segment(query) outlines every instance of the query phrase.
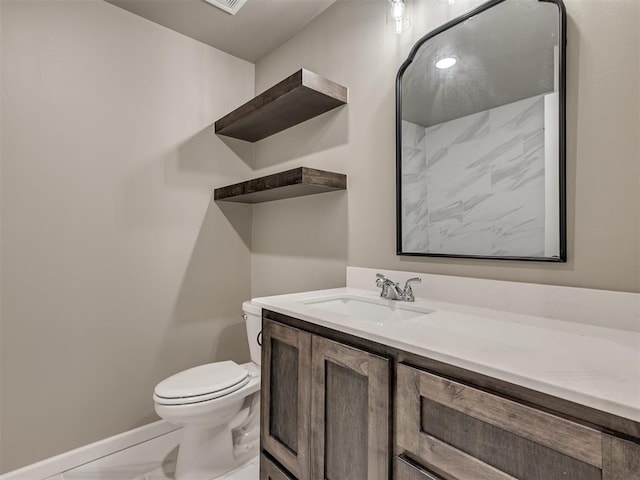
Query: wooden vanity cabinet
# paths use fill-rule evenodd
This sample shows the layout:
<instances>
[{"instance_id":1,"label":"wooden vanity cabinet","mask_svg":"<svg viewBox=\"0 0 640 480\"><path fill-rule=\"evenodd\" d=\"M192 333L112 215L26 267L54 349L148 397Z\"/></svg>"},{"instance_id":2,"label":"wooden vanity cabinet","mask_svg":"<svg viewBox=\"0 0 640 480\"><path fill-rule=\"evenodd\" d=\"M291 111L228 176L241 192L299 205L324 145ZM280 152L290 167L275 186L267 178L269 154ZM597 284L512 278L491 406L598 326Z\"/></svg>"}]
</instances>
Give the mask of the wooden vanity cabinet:
<instances>
[{"instance_id":1,"label":"wooden vanity cabinet","mask_svg":"<svg viewBox=\"0 0 640 480\"><path fill-rule=\"evenodd\" d=\"M287 470L294 480L325 480L389 480L391 471L390 426L390 361L386 358L284 325L264 318L263 323L263 364L261 441L263 449ZM267 458L262 458L265 467L261 469L261 480L277 480L289 478Z\"/></svg>"},{"instance_id":2,"label":"wooden vanity cabinet","mask_svg":"<svg viewBox=\"0 0 640 480\"><path fill-rule=\"evenodd\" d=\"M263 316L262 411L262 441L261 480L636 480L640 480L640 423L595 410L367 340L268 311ZM612 426L622 427L619 434Z\"/></svg>"}]
</instances>

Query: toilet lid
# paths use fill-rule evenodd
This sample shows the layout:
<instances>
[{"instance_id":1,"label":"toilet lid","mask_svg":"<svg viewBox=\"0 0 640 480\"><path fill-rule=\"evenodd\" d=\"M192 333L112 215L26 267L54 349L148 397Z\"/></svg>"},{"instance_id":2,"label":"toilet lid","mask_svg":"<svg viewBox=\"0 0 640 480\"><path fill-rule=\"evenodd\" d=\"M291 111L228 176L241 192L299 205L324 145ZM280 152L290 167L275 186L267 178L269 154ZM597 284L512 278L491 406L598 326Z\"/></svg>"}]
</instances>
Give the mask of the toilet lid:
<instances>
[{"instance_id":1,"label":"toilet lid","mask_svg":"<svg viewBox=\"0 0 640 480\"><path fill-rule=\"evenodd\" d=\"M172 399L182 403L203 401L230 393L239 389L249 381L249 374L247 370L232 361L224 361L195 367L178 373L164 380L157 385L154 391L154 396L163 399Z\"/></svg>"}]
</instances>

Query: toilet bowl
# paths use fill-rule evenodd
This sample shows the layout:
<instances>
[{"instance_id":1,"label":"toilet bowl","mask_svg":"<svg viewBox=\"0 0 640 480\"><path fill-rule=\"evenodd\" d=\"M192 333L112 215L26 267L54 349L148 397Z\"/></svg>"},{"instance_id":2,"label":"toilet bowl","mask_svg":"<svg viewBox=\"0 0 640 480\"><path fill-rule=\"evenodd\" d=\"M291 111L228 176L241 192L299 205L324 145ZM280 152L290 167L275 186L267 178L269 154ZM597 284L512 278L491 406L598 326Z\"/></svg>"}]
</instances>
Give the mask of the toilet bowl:
<instances>
[{"instance_id":1,"label":"toilet bowl","mask_svg":"<svg viewBox=\"0 0 640 480\"><path fill-rule=\"evenodd\" d=\"M178 373L160 382L155 388L153 398L156 413L166 421L183 427L177 459L175 480L210 480L231 470L258 454L259 446L260 347L261 309L245 301L243 309L252 362L239 365L232 361L224 361L199 366Z\"/></svg>"}]
</instances>

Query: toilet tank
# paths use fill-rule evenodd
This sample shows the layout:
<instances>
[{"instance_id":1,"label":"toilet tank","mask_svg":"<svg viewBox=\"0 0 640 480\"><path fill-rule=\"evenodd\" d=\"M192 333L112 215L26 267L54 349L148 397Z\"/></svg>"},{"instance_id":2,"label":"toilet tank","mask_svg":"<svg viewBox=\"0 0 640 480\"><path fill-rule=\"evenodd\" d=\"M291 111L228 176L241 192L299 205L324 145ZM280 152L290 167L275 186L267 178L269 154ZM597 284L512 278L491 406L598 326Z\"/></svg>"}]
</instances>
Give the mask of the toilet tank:
<instances>
[{"instance_id":1,"label":"toilet tank","mask_svg":"<svg viewBox=\"0 0 640 480\"><path fill-rule=\"evenodd\" d=\"M262 321L261 317L262 313L260 307L253 304L249 301L247 301L242 304L243 312L243 316L245 320L250 351L251 361L259 365L261 364L261 348L262 338L261 333Z\"/></svg>"}]
</instances>

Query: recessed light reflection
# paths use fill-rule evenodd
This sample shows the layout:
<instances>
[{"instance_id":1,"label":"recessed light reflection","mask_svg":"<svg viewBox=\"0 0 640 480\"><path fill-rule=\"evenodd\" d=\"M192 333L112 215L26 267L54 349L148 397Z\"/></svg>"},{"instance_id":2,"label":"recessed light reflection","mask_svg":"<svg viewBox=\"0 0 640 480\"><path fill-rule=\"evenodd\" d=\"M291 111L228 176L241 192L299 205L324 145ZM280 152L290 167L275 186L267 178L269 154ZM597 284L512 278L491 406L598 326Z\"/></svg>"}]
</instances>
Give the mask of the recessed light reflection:
<instances>
[{"instance_id":1,"label":"recessed light reflection","mask_svg":"<svg viewBox=\"0 0 640 480\"><path fill-rule=\"evenodd\" d=\"M451 67L456 64L457 60L455 58L451 57L447 57L439 60L435 63L435 66L440 69L447 69Z\"/></svg>"}]
</instances>

